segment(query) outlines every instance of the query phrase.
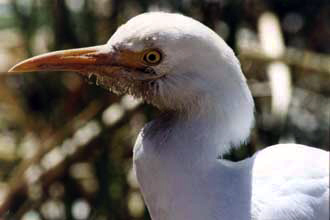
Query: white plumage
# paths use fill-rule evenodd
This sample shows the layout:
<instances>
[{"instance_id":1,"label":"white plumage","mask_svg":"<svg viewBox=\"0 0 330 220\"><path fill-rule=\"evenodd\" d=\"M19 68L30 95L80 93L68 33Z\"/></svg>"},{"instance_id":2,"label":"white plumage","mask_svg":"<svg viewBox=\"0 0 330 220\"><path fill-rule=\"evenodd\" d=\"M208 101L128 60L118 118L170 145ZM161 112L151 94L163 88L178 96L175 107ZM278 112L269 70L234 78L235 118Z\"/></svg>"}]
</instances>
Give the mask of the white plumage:
<instances>
[{"instance_id":1,"label":"white plumage","mask_svg":"<svg viewBox=\"0 0 330 220\"><path fill-rule=\"evenodd\" d=\"M230 48L212 31L203 25L189 18L179 15L159 13L150 13L133 18L116 33L113 37L123 34L130 39L138 38L138 42L146 36L153 37L158 48L164 49L170 61L158 67L160 73L164 67L166 77L158 81L160 96L165 104L181 111L173 113L168 113L146 125L138 138L134 151L134 163L141 189L153 219L195 220L243 220L247 219L270 220L329 220L329 156L327 152L299 145L281 145L273 146L259 152L251 158L237 163L216 159L231 148L245 141L249 133L253 120L253 102L236 58ZM133 47L141 43L132 43Z\"/></svg>"},{"instance_id":2,"label":"white plumage","mask_svg":"<svg viewBox=\"0 0 330 220\"><path fill-rule=\"evenodd\" d=\"M134 148L134 165L143 196L153 219L158 220L312 220L329 220L329 152L305 146L292 144L271 146L257 153L252 157L239 162L233 162L218 158L246 141L254 120L254 103L238 61L233 52L217 34L196 20L178 14L162 13L158 12L142 14L133 18L119 28L106 45L97 48L95 53L88 49L88 55L79 55L79 65L73 65L74 60L71 56L78 57L77 52L70 52L69 61L58 57L63 56L63 52L34 58L13 68L12 71L40 70L75 70L83 74L92 72L100 78L100 83L108 87L116 87L116 92L127 92L143 98L163 111L162 116L146 125L139 135ZM125 51L135 55L154 47L162 53L162 61L156 65L148 65L149 71L139 69L142 65L125 60L120 55ZM81 60L91 66L92 58L96 60L101 53L102 57L92 71L90 66L82 68ZM120 81L110 80L114 72L119 75ZM111 62L103 61L106 56L111 57ZM43 62L51 63L51 65L36 65ZM122 79L130 81L126 85ZM150 76L150 68L154 75Z\"/></svg>"}]
</instances>

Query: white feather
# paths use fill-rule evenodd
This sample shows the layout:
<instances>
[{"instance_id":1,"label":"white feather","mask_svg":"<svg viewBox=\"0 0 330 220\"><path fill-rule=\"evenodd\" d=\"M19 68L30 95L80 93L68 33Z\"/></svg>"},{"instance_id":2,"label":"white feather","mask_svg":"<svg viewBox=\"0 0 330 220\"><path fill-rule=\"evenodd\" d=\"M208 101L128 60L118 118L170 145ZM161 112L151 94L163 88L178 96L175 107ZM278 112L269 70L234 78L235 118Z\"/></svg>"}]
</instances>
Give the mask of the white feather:
<instances>
[{"instance_id":1,"label":"white feather","mask_svg":"<svg viewBox=\"0 0 330 220\"><path fill-rule=\"evenodd\" d=\"M283 145L273 146L259 152L251 158L236 163L216 158L226 153L233 147L238 146L248 138L253 122L253 101L238 61L233 52L217 34L197 21L181 15L165 13L146 13L133 18L120 28L109 41L109 45L138 51L154 47L160 49L164 55L163 62L155 67L156 72L164 76L156 81L158 87L157 94L150 102L166 112L163 116L147 124L138 137L134 150L134 164L143 195L153 219L158 220L304 220L329 220L329 152L298 145Z\"/></svg>"}]
</instances>

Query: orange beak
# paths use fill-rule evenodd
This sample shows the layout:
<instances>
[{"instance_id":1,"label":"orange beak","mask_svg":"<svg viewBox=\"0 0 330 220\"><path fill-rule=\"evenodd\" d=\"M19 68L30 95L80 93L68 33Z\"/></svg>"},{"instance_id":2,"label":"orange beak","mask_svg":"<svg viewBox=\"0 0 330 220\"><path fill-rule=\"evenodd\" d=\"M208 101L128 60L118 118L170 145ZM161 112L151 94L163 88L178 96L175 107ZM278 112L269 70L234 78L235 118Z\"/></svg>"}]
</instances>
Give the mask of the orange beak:
<instances>
[{"instance_id":1,"label":"orange beak","mask_svg":"<svg viewBox=\"0 0 330 220\"><path fill-rule=\"evenodd\" d=\"M19 63L10 69L9 72L14 73L41 71L71 71L83 74L92 73L105 74L109 75L120 71L117 70L124 68L133 70L144 70L146 67L141 58L143 52L136 52L128 50L117 50L108 45L97 46L84 48L65 50L47 53L26 60Z\"/></svg>"},{"instance_id":2,"label":"orange beak","mask_svg":"<svg viewBox=\"0 0 330 220\"><path fill-rule=\"evenodd\" d=\"M112 52L107 53L103 52L105 47L106 46L96 46L94 47L82 48L78 49L66 50L52 52L34 57L21 62L16 65L9 70L9 72L22 72L45 71L70 71L83 72L89 69L94 69L103 65L111 65L114 61L114 53Z\"/></svg>"}]
</instances>

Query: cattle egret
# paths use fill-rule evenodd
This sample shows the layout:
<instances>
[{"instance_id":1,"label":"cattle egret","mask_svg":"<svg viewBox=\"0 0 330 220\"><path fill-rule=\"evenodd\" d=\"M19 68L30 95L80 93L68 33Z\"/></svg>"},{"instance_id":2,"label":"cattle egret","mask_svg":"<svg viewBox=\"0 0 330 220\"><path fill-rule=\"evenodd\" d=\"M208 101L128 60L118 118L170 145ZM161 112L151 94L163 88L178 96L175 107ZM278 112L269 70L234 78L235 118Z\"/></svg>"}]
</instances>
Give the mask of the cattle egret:
<instances>
[{"instance_id":1,"label":"cattle egret","mask_svg":"<svg viewBox=\"0 0 330 220\"><path fill-rule=\"evenodd\" d=\"M139 15L133 18L119 28L105 45L79 49L67 50L49 53L26 60L13 67L9 72L54 71L75 71L87 77L96 79L96 83L119 94L127 93L140 98L160 109L163 113L160 117L145 125L138 137L134 149L134 166L143 196L152 218L158 220L329 220L329 152L297 144L282 144L269 147L256 153L253 157L237 162L231 162L220 157L247 140L254 121L254 103L236 56L223 40L213 31L194 19L178 14L154 12Z\"/></svg>"}]
</instances>

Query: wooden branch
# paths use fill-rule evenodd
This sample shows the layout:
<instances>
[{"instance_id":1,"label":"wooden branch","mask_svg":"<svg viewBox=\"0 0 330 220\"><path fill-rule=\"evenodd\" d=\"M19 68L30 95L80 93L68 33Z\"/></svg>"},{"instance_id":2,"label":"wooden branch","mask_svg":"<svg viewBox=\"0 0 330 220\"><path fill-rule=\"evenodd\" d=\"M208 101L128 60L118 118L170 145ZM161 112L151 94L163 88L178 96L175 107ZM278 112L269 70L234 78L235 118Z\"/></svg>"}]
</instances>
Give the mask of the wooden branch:
<instances>
[{"instance_id":1,"label":"wooden branch","mask_svg":"<svg viewBox=\"0 0 330 220\"><path fill-rule=\"evenodd\" d=\"M94 138L84 145L79 147L73 154L66 155L66 156L62 161L52 168L47 170L39 176L35 182L40 183L43 189L47 188L51 183L62 176L67 172L69 167L74 163L85 159L89 157L97 148L94 146L103 146L100 144L98 144L104 134L113 133L117 129L127 123L132 116L136 111L141 109L140 105L136 106L138 107L127 110L124 115L120 119L110 126L102 130L100 134ZM11 187L9 192L6 197L4 201L0 206L0 217L3 216L14 208L19 206L15 203L17 199L15 198L20 198L18 203L22 204L29 199L27 193L29 185L23 176L24 172L19 172L14 178L17 182L14 187ZM35 157L33 165L34 164L40 163L40 160L48 151L41 154L43 155L38 155L38 161ZM25 172L29 166L26 165ZM53 145L52 149L56 147Z\"/></svg>"},{"instance_id":2,"label":"wooden branch","mask_svg":"<svg viewBox=\"0 0 330 220\"><path fill-rule=\"evenodd\" d=\"M66 135L64 134L72 134L75 130L74 126L78 121L82 122L86 122L92 119L102 109L100 103L92 102L89 106L85 108L82 112L68 123L59 131L47 140L47 142L42 145L43 147L30 159L22 161L20 165L15 169L13 174L9 181L10 190L6 198L2 204L0 204L0 216L4 215L5 211L10 209L11 204L13 200L17 195L26 194L27 188L27 184L25 180L24 175L27 170L30 166L34 164L38 164L43 156L49 152L53 149L62 141L63 141Z\"/></svg>"},{"instance_id":3,"label":"wooden branch","mask_svg":"<svg viewBox=\"0 0 330 220\"><path fill-rule=\"evenodd\" d=\"M328 55L313 52L306 50L302 50L294 48L287 48L282 56L275 58L271 57L264 52L258 44L254 43L255 44L240 44L238 48L239 58L242 59L248 59L256 61L260 61L266 63L274 61L279 61L298 68L315 71L315 72L324 73L330 74L330 56Z\"/></svg>"}]
</instances>

